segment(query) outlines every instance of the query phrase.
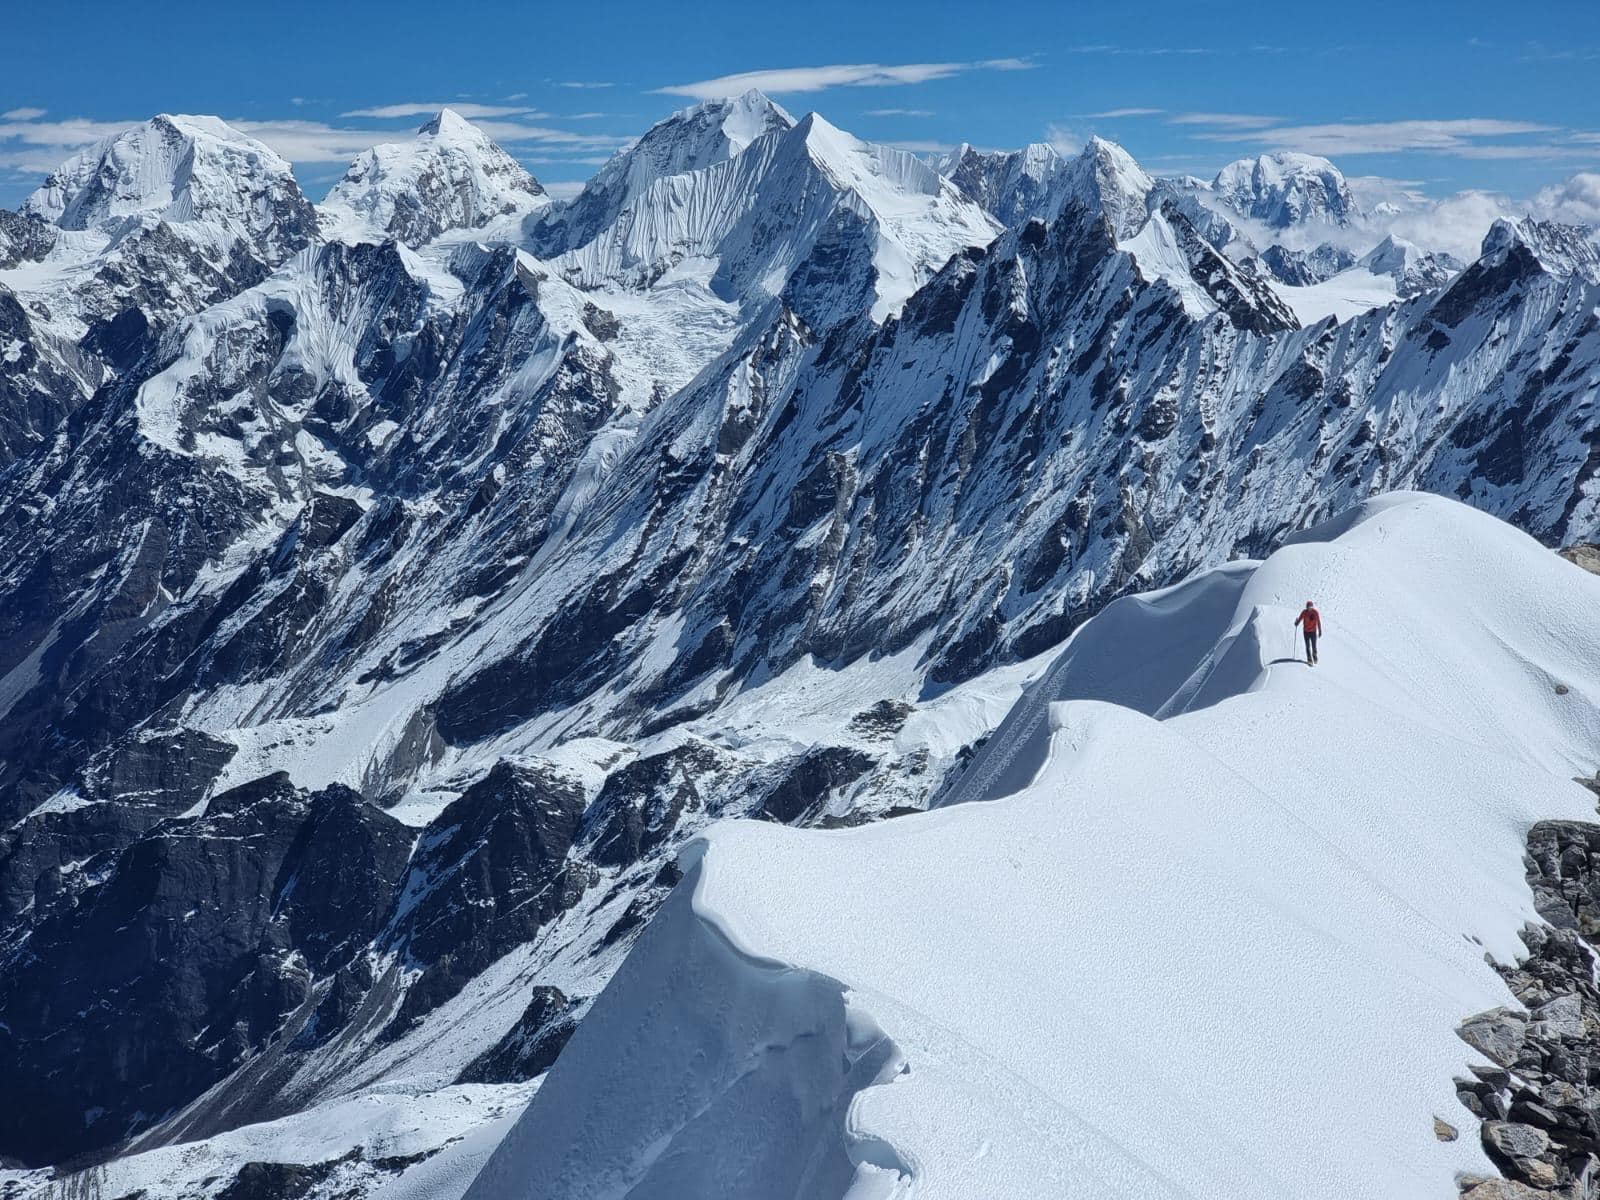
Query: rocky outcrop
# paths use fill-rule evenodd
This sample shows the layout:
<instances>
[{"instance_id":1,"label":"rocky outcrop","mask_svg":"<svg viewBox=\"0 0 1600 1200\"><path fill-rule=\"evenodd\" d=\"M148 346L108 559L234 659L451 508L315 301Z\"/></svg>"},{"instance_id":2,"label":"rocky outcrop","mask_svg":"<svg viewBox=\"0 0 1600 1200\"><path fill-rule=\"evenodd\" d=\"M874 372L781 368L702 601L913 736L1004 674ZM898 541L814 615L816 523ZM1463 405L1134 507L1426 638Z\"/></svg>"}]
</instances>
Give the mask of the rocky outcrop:
<instances>
[{"instance_id":1,"label":"rocky outcrop","mask_svg":"<svg viewBox=\"0 0 1600 1200\"><path fill-rule=\"evenodd\" d=\"M443 811L417 845L381 946L422 970L389 1028L388 1036L398 1036L505 953L530 940L544 924L573 904L590 882L592 867L568 857L584 808L584 793L578 783L543 764L505 759Z\"/></svg>"},{"instance_id":2,"label":"rocky outcrop","mask_svg":"<svg viewBox=\"0 0 1600 1200\"><path fill-rule=\"evenodd\" d=\"M1559 551L1563 557L1591 573L1600 574L1600 545L1589 543L1577 543Z\"/></svg>"},{"instance_id":3,"label":"rocky outcrop","mask_svg":"<svg viewBox=\"0 0 1600 1200\"><path fill-rule=\"evenodd\" d=\"M1528 836L1528 876L1538 911L1548 924L1527 926L1521 936L1530 953L1520 962L1498 968L1523 1011L1502 1007L1469 1017L1457 1032L1495 1065L1473 1068L1473 1077L1456 1079L1458 1097L1480 1121L1484 1151L1505 1177L1501 1180L1464 1179L1462 1192L1472 1200L1531 1200L1536 1197L1591 1200L1600 1193L1600 988L1596 984L1594 948L1600 941L1600 825L1549 820L1535 825Z\"/></svg>"}]
</instances>

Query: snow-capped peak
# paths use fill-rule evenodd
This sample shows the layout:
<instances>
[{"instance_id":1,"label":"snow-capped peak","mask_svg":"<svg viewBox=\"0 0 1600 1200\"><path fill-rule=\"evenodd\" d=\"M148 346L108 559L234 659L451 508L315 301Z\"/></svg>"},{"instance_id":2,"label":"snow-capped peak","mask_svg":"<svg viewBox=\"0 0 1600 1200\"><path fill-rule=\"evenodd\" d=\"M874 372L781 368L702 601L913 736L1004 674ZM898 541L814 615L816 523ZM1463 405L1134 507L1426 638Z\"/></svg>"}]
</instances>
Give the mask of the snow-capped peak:
<instances>
[{"instance_id":1,"label":"snow-capped peak","mask_svg":"<svg viewBox=\"0 0 1600 1200\"><path fill-rule=\"evenodd\" d=\"M435 117L419 128L417 132L419 136L443 137L448 140L467 140L476 143L490 143L486 135L476 126L449 107L442 107Z\"/></svg>"},{"instance_id":2,"label":"snow-capped peak","mask_svg":"<svg viewBox=\"0 0 1600 1200\"><path fill-rule=\"evenodd\" d=\"M410 141L377 145L361 154L331 191L322 206L323 223L330 234L351 240L367 236L393 237L413 247L428 242L449 228L478 228L497 217L529 212L546 203L543 187L483 131L447 107L420 128Z\"/></svg>"},{"instance_id":3,"label":"snow-capped peak","mask_svg":"<svg viewBox=\"0 0 1600 1200\"><path fill-rule=\"evenodd\" d=\"M1559 276L1574 275L1600 283L1600 243L1593 227L1524 218L1496 220L1482 243L1482 259L1493 261L1502 260L1518 247L1525 249L1546 271Z\"/></svg>"},{"instance_id":4,"label":"snow-capped peak","mask_svg":"<svg viewBox=\"0 0 1600 1200\"><path fill-rule=\"evenodd\" d=\"M113 229L129 218L152 215L170 223L206 222L227 226L254 242L270 241L308 219L310 207L296 183L289 163L266 145L214 117L163 114L93 145L64 162L26 202L23 210L65 230Z\"/></svg>"},{"instance_id":5,"label":"snow-capped peak","mask_svg":"<svg viewBox=\"0 0 1600 1200\"><path fill-rule=\"evenodd\" d=\"M1034 143L1015 151L980 151L963 142L954 150L936 161L936 169L1004 225L1013 226L1038 212L1049 193L1050 185L1065 166L1059 154L1048 144Z\"/></svg>"},{"instance_id":6,"label":"snow-capped peak","mask_svg":"<svg viewBox=\"0 0 1600 1200\"><path fill-rule=\"evenodd\" d=\"M1360 206L1341 172L1326 158L1295 152L1277 152L1230 163L1219 172L1212 186L1215 193L1238 213L1262 221L1276 229L1312 222L1344 226L1360 215Z\"/></svg>"},{"instance_id":7,"label":"snow-capped peak","mask_svg":"<svg viewBox=\"0 0 1600 1200\"><path fill-rule=\"evenodd\" d=\"M533 231L534 249L548 257L583 245L612 223L658 179L705 169L738 156L760 137L790 129L796 122L788 113L758 90L752 89L737 97L703 102L677 112L652 127L636 143L612 156L571 203L553 210Z\"/></svg>"},{"instance_id":8,"label":"snow-capped peak","mask_svg":"<svg viewBox=\"0 0 1600 1200\"><path fill-rule=\"evenodd\" d=\"M1117 239L1128 238L1142 227L1147 219L1149 196L1155 182L1120 145L1098 137L1091 137L1080 154L1068 164L1062 175L1055 200L1057 209L1073 201L1104 213Z\"/></svg>"},{"instance_id":9,"label":"snow-capped peak","mask_svg":"<svg viewBox=\"0 0 1600 1200\"><path fill-rule=\"evenodd\" d=\"M717 298L762 303L783 290L791 275L823 238L848 241L865 252L853 265L872 275L872 311L879 318L895 310L924 280L963 248L988 243L1000 230L982 209L919 157L908 152L861 141L812 112L796 124L763 134L740 152L703 167L656 177L605 226L571 228L578 245L556 258L562 275L581 286L651 287L671 270L674 278L701 277ZM807 294L816 301L818 287L829 296L812 314L857 308L864 297L853 290L866 275L830 270L825 278L810 278ZM593 184L570 210L555 214L535 232L536 242L583 205L586 221L601 217L616 197Z\"/></svg>"}]
</instances>

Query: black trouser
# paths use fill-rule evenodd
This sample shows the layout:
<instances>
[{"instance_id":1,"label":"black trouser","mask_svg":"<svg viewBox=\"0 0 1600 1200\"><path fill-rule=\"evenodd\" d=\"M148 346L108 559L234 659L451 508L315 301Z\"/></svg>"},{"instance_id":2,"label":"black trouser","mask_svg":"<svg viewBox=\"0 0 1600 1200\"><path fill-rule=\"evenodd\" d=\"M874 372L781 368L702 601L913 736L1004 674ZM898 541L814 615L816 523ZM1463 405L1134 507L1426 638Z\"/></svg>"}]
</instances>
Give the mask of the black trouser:
<instances>
[{"instance_id":1,"label":"black trouser","mask_svg":"<svg viewBox=\"0 0 1600 1200\"><path fill-rule=\"evenodd\" d=\"M1308 629L1304 631L1307 661L1313 663L1317 661L1317 644L1319 633Z\"/></svg>"}]
</instances>

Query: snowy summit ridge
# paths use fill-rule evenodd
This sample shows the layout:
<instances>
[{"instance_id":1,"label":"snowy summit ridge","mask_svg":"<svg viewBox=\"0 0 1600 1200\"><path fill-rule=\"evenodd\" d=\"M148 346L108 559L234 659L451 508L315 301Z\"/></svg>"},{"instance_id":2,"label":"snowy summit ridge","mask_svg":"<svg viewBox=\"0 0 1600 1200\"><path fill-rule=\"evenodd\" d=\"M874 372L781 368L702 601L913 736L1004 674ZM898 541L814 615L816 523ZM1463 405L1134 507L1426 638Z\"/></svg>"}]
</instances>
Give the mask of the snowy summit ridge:
<instances>
[{"instance_id":1,"label":"snowy summit ridge","mask_svg":"<svg viewBox=\"0 0 1600 1200\"><path fill-rule=\"evenodd\" d=\"M411 142L376 145L357 158L320 207L327 235L393 237L409 246L423 245L448 229L476 229L498 218L533 213L547 201L543 187L508 154L479 129L447 107L420 128Z\"/></svg>"}]
</instances>

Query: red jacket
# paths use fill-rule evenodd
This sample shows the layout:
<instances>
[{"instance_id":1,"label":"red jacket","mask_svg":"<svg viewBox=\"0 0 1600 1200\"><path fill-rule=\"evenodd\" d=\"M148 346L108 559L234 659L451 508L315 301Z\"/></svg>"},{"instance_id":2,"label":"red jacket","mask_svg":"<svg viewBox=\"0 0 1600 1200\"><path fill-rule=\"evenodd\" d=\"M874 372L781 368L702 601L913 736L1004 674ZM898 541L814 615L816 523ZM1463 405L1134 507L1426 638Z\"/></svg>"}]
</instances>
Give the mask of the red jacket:
<instances>
[{"instance_id":1,"label":"red jacket","mask_svg":"<svg viewBox=\"0 0 1600 1200\"><path fill-rule=\"evenodd\" d=\"M1321 627L1320 613L1314 607L1308 606L1296 617L1295 625L1304 624L1305 633L1320 635Z\"/></svg>"}]
</instances>

